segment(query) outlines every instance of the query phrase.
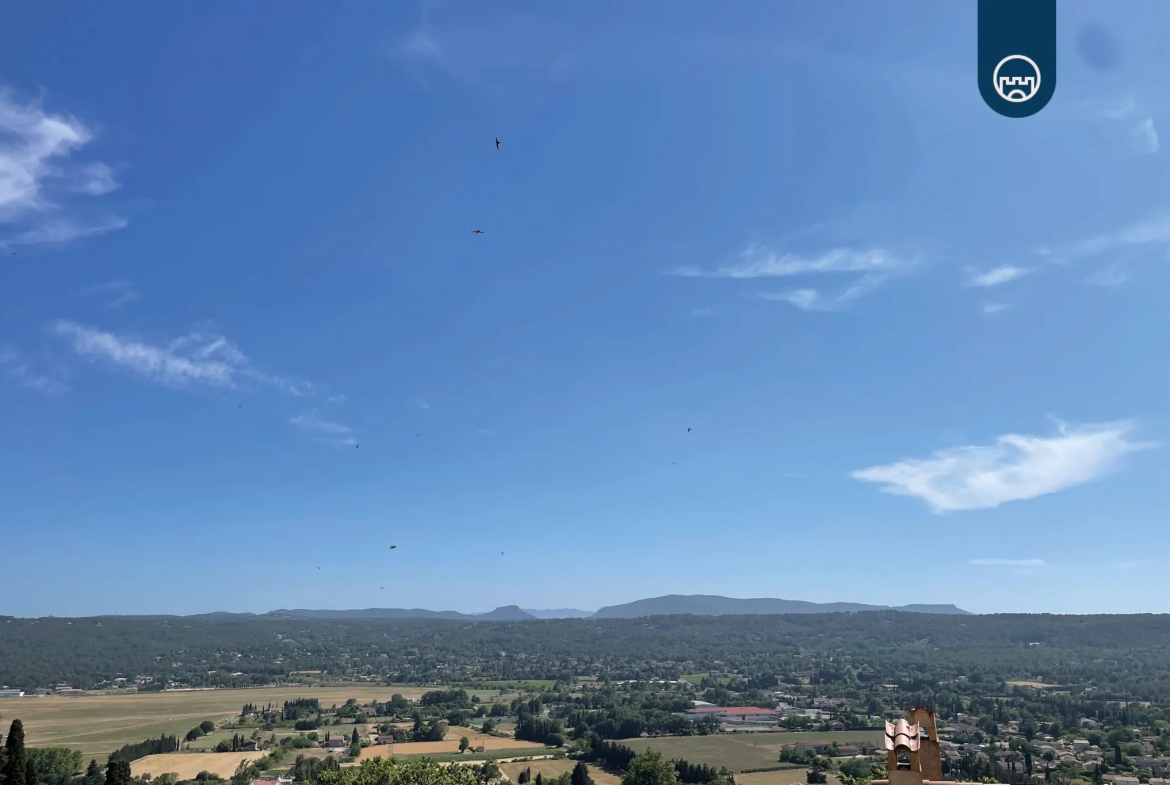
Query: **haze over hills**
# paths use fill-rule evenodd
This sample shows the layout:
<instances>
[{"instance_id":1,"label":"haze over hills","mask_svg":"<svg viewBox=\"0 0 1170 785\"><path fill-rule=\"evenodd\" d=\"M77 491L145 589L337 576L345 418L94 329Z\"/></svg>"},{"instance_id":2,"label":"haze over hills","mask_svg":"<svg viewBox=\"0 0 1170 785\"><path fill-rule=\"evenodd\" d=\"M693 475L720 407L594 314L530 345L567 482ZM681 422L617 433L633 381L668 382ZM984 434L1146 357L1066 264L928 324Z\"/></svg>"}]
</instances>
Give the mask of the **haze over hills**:
<instances>
[{"instance_id":1,"label":"haze over hills","mask_svg":"<svg viewBox=\"0 0 1170 785\"><path fill-rule=\"evenodd\" d=\"M423 609L378 608L342 610L279 609L264 615L306 618L335 619L387 619L430 618L472 621L477 620L515 621L538 618L514 605L498 607L491 612L476 614L467 614L455 611L434 611Z\"/></svg>"},{"instance_id":2,"label":"haze over hills","mask_svg":"<svg viewBox=\"0 0 1170 785\"><path fill-rule=\"evenodd\" d=\"M602 607L591 618L633 618L652 615L688 614L697 615L750 615L829 613L886 610L934 614L970 614L954 605L913 604L904 606L888 606L841 602L825 603L767 598L738 599L712 595L668 595L660 597L644 599L618 605Z\"/></svg>"},{"instance_id":3,"label":"haze over hills","mask_svg":"<svg viewBox=\"0 0 1170 785\"><path fill-rule=\"evenodd\" d=\"M572 608L563 608L561 609L522 609L527 613L539 619L587 618L594 615L594 611L589 611Z\"/></svg>"},{"instance_id":4,"label":"haze over hills","mask_svg":"<svg viewBox=\"0 0 1170 785\"><path fill-rule=\"evenodd\" d=\"M597 618L634 618L652 615L757 615L831 613L888 610L932 614L966 614L970 613L951 604L913 604L902 606L890 606L843 602L825 603L769 598L732 598L715 595L666 595L602 608L595 612L572 608L558 609L522 609L514 605L500 607L486 613L464 613L456 611L435 611L423 609L380 608L335 610L327 609L279 609L261 615L303 618L338 619L397 619L428 618L470 621L516 621L532 619ZM200 613L199 618L228 618L234 616L249 616L254 614Z\"/></svg>"},{"instance_id":5,"label":"haze over hills","mask_svg":"<svg viewBox=\"0 0 1170 785\"><path fill-rule=\"evenodd\" d=\"M213 612L184 616L152 615L131 615L126 618L184 618L209 621L265 617L283 617L343 620L348 619L444 619L466 621L517 621L543 619L632 618L655 615L766 615L840 613L885 610L927 614L954 615L973 615L952 604L910 604L902 606L891 606L844 602L825 603L771 598L732 598L715 595L665 595L602 608L595 612L572 608L552 609L522 609L517 605L502 606L485 613L465 613L451 610L437 611L415 608L317 609L280 609L258 614L254 613Z\"/></svg>"}]
</instances>

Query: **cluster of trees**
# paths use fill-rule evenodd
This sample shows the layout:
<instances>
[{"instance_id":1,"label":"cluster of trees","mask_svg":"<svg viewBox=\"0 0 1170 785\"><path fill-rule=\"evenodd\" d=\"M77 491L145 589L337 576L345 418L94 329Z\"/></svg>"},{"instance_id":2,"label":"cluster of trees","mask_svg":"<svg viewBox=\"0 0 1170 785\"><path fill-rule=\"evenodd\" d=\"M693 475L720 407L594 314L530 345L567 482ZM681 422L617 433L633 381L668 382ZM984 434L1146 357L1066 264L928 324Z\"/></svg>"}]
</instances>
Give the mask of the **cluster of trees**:
<instances>
[{"instance_id":1,"label":"cluster of trees","mask_svg":"<svg viewBox=\"0 0 1170 785\"><path fill-rule=\"evenodd\" d=\"M593 735L589 740L589 745L583 754L586 759L596 761L607 767L623 771L628 775L638 767L649 764L637 762L650 756L657 761L662 755L653 749L638 755L631 747ZM673 771L673 781L687 785L735 785L733 774L725 767L715 768L705 764L694 764L682 759L665 762ZM622 785L626 785L624 777Z\"/></svg>"},{"instance_id":2,"label":"cluster of trees","mask_svg":"<svg viewBox=\"0 0 1170 785\"><path fill-rule=\"evenodd\" d=\"M444 741L449 726L445 720L432 720L425 723L420 715L415 718L410 740L418 742L423 742Z\"/></svg>"},{"instance_id":3,"label":"cluster of trees","mask_svg":"<svg viewBox=\"0 0 1170 785\"><path fill-rule=\"evenodd\" d=\"M156 739L147 739L141 742L128 744L110 754L109 761L118 761L129 762L149 755L176 752L179 748L179 742L177 736L171 735L163 735Z\"/></svg>"},{"instance_id":4,"label":"cluster of trees","mask_svg":"<svg viewBox=\"0 0 1170 785\"><path fill-rule=\"evenodd\" d=\"M680 782L689 785L736 785L731 771L724 766L717 769L706 764L692 764L682 759L673 761Z\"/></svg>"},{"instance_id":5,"label":"cluster of trees","mask_svg":"<svg viewBox=\"0 0 1170 785\"><path fill-rule=\"evenodd\" d=\"M479 684L492 680L553 679L564 685L580 674L607 679L676 679L685 672L737 673L747 682L728 689L748 692L803 676L813 686L866 689L891 681L907 691L928 690L964 675L972 688L1043 675L1045 681L1067 685L1095 685L1101 695L1131 695L1158 703L1170 700L1170 619L1165 616L955 616L876 611L856 613L761 616L662 616L649 625L643 619L577 619L469 624L443 620L345 620L254 617L235 619L153 619L122 617L94 619L4 619L5 636L0 636L0 682L27 689L62 680L84 688L127 671L152 677L154 685L176 680L198 687L296 681L295 670L326 670L338 676L379 676L400 682L437 683L457 669Z\"/></svg>"},{"instance_id":6,"label":"cluster of trees","mask_svg":"<svg viewBox=\"0 0 1170 785\"><path fill-rule=\"evenodd\" d=\"M430 691L423 694L419 702L422 707L433 706L448 708L470 708L472 704L470 696L464 689L450 689Z\"/></svg>"},{"instance_id":7,"label":"cluster of trees","mask_svg":"<svg viewBox=\"0 0 1170 785\"><path fill-rule=\"evenodd\" d=\"M101 785L108 781L109 766L104 776L96 761L91 760L87 769L82 773L82 754L78 751L60 747L34 748L25 748L25 736L22 722L16 718L10 724L7 734L3 736L3 746L0 750L0 785ZM110 764L119 773L124 765L128 771L128 763L115 762Z\"/></svg>"},{"instance_id":8,"label":"cluster of trees","mask_svg":"<svg viewBox=\"0 0 1170 785\"><path fill-rule=\"evenodd\" d=\"M583 761L578 761L572 771L564 773L555 777L546 778L539 772L533 777L530 767L521 771L517 778L517 785L525 785L529 783L536 785L595 785L589 774L588 767Z\"/></svg>"},{"instance_id":9,"label":"cluster of trees","mask_svg":"<svg viewBox=\"0 0 1170 785\"><path fill-rule=\"evenodd\" d=\"M682 779L682 772L686 772L691 776L699 776L700 767L691 767L690 763L679 766L680 761L667 761L659 751L651 749L634 757L630 762L622 778L622 785L676 785L687 781ZM717 772L708 768L702 775L712 777L707 780L694 780L712 785L734 785L734 780L725 768Z\"/></svg>"},{"instance_id":10,"label":"cluster of trees","mask_svg":"<svg viewBox=\"0 0 1170 785\"><path fill-rule=\"evenodd\" d=\"M564 727L561 721L556 719L548 719L523 713L519 716L514 734L516 739L536 742L559 747L563 746L565 742Z\"/></svg>"},{"instance_id":11,"label":"cluster of trees","mask_svg":"<svg viewBox=\"0 0 1170 785\"><path fill-rule=\"evenodd\" d=\"M285 701L283 705L282 714L282 718L287 721L294 721L306 717L314 717L319 716L321 711L318 698L297 698L291 701Z\"/></svg>"},{"instance_id":12,"label":"cluster of trees","mask_svg":"<svg viewBox=\"0 0 1170 785\"><path fill-rule=\"evenodd\" d=\"M209 720L205 720L188 731L185 736L185 741L193 741L211 732L215 729L215 723Z\"/></svg>"},{"instance_id":13,"label":"cluster of trees","mask_svg":"<svg viewBox=\"0 0 1170 785\"><path fill-rule=\"evenodd\" d=\"M247 739L241 734L233 734L230 740L222 740L215 746L214 751L218 753L233 752L237 752L243 750L243 744Z\"/></svg>"},{"instance_id":14,"label":"cluster of trees","mask_svg":"<svg viewBox=\"0 0 1170 785\"><path fill-rule=\"evenodd\" d=\"M498 765L490 762L480 767L462 766L442 766L428 760L412 760L375 758L361 762L358 766L339 768L320 769L307 781L315 785L487 785L500 777Z\"/></svg>"}]
</instances>

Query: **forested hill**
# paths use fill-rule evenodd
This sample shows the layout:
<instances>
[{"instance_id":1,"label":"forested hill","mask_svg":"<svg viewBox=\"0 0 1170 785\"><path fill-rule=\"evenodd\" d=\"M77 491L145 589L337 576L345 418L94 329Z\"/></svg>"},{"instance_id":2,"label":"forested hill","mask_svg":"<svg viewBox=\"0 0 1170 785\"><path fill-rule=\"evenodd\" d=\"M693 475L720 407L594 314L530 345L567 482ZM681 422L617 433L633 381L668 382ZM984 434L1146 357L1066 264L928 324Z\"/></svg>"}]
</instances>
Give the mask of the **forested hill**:
<instances>
[{"instance_id":1,"label":"forested hill","mask_svg":"<svg viewBox=\"0 0 1170 785\"><path fill-rule=\"evenodd\" d=\"M1079 689L1088 686L1151 699L1170 699L1170 641L1170 615L1053 616L1049 615L935 615L879 611L862 613L747 616L667 616L633 619L571 619L487 622L428 620L346 620L258 617L212 620L108 617L73 619L0 619L0 684L27 689L64 681L85 688L118 675L148 675L164 685L169 678L191 686L242 686L291 680L293 670L326 670L331 677L372 676L397 682L434 683L464 679L566 679L584 674L613 679L671 678L716 670L790 678L806 676L816 683L891 683L920 688L962 676L975 682L1032 679Z\"/></svg>"},{"instance_id":2,"label":"forested hill","mask_svg":"<svg viewBox=\"0 0 1170 785\"><path fill-rule=\"evenodd\" d=\"M826 603L768 598L732 598L715 595L669 595L638 600L618 605L603 607L592 615L596 618L634 618L655 615L693 614L702 615L740 615L855 612L883 610L941 614L970 614L954 605L933 605L919 604L897 607L879 606L846 602Z\"/></svg>"}]
</instances>

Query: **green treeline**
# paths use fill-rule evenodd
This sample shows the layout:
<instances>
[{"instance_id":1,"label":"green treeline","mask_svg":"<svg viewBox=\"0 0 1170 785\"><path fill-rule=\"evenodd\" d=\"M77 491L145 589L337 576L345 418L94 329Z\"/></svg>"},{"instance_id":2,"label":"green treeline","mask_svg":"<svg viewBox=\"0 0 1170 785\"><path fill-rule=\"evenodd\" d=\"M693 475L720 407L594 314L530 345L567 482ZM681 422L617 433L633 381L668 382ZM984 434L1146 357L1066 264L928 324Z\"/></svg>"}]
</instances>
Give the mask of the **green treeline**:
<instances>
[{"instance_id":1,"label":"green treeline","mask_svg":"<svg viewBox=\"0 0 1170 785\"><path fill-rule=\"evenodd\" d=\"M130 762L149 755L176 752L179 748L179 741L176 735L163 735L156 739L148 739L137 743L127 744L109 755L108 760Z\"/></svg>"}]
</instances>

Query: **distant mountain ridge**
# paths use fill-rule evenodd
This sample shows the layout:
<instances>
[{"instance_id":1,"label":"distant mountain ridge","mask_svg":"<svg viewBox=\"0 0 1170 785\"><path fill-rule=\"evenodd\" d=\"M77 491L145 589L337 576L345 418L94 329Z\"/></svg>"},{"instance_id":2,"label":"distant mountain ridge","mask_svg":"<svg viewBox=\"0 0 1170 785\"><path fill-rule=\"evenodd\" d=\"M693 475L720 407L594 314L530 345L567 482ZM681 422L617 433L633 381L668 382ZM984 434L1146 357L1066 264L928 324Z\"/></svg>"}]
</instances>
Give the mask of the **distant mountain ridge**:
<instances>
[{"instance_id":1,"label":"distant mountain ridge","mask_svg":"<svg viewBox=\"0 0 1170 785\"><path fill-rule=\"evenodd\" d=\"M281 609L272 611L263 615L303 618L334 619L393 619L430 618L473 621L485 620L508 621L528 620L538 618L514 605L499 607L490 612L477 614L467 614L455 611L434 611L423 609L379 608L341 610Z\"/></svg>"},{"instance_id":2,"label":"distant mountain ridge","mask_svg":"<svg viewBox=\"0 0 1170 785\"><path fill-rule=\"evenodd\" d=\"M686 614L697 615L759 615L851 612L885 610L932 614L971 615L967 612L953 605L914 604L902 606L885 606L843 602L825 603L767 598L738 599L714 595L668 595L660 597L638 600L628 603L600 608L591 618L636 618L645 616Z\"/></svg>"},{"instance_id":3,"label":"distant mountain ridge","mask_svg":"<svg viewBox=\"0 0 1170 785\"><path fill-rule=\"evenodd\" d=\"M471 614L454 611L434 611L426 609L382 608L352 609L280 609L261 614L222 612L201 613L188 616L149 615L136 618L183 618L211 621L224 621L250 618L279 617L344 620L351 619L439 619L467 621L522 621L527 620L633 618L655 615L765 615L835 613L886 610L929 614L966 615L970 613L951 604L911 604L903 606L887 606L845 602L825 603L767 598L732 598L715 595L666 595L601 608L595 612L571 608L557 609L522 609L515 605L501 606L489 612Z\"/></svg>"}]
</instances>

